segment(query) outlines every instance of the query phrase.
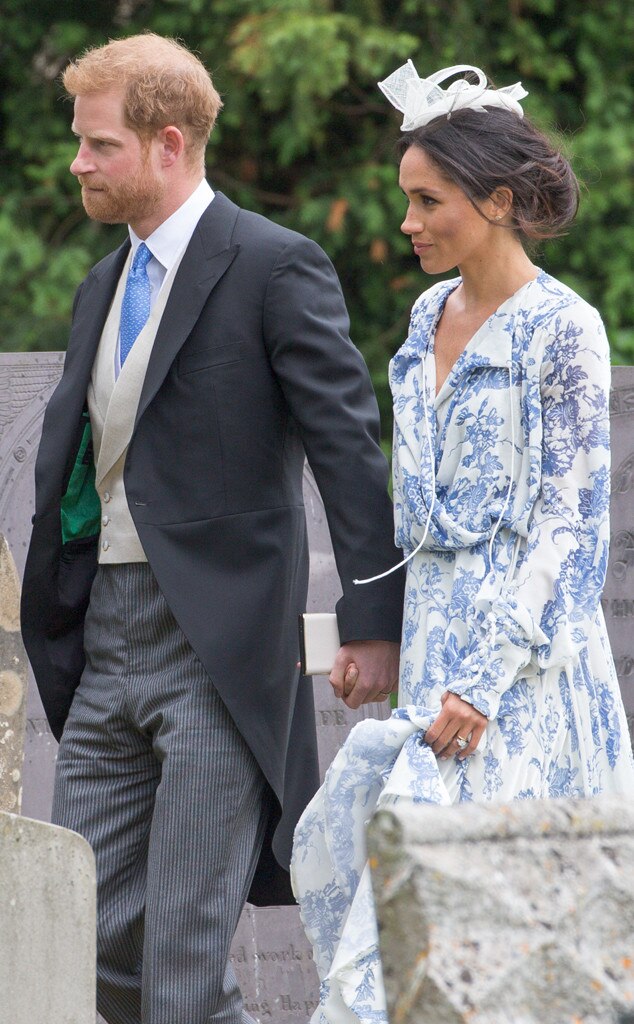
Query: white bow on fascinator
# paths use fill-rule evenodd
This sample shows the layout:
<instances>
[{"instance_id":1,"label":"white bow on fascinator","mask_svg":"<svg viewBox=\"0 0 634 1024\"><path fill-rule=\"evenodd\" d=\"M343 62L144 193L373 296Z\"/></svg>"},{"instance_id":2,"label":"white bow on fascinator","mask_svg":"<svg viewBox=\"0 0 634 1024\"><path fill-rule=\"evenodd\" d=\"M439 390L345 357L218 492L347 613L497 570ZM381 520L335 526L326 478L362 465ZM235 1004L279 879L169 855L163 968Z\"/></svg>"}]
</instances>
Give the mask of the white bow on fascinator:
<instances>
[{"instance_id":1,"label":"white bow on fascinator","mask_svg":"<svg viewBox=\"0 0 634 1024\"><path fill-rule=\"evenodd\" d=\"M520 82L500 89L487 89L487 77L481 69L468 65L458 65L445 68L421 80L412 62L408 61L378 85L393 106L404 114L401 131L410 131L424 126L436 117L443 116L449 118L454 111L468 108L482 111L487 107L505 107L523 118L523 111L519 101L529 95ZM461 72L471 72L478 77L478 84L472 84L463 78L452 83L445 89L440 88L440 83Z\"/></svg>"}]
</instances>

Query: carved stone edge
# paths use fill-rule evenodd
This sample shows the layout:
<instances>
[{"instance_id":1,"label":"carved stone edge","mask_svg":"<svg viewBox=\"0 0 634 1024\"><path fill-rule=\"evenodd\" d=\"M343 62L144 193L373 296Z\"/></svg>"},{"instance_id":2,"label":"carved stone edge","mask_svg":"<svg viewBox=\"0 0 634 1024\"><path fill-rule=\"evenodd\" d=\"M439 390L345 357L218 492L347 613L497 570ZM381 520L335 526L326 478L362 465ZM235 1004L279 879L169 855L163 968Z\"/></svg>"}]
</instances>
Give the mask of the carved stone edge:
<instances>
[{"instance_id":1,"label":"carved stone edge","mask_svg":"<svg viewBox=\"0 0 634 1024\"><path fill-rule=\"evenodd\" d=\"M436 845L451 842L502 841L524 838L534 840L565 836L570 838L603 837L634 832L634 802L617 797L598 797L585 800L567 798L546 800L516 801L510 804L445 806L425 805L403 798L392 808L378 810L371 820L368 831L368 849L373 867L392 849L406 845Z\"/></svg>"},{"instance_id":2,"label":"carved stone edge","mask_svg":"<svg viewBox=\"0 0 634 1024\"><path fill-rule=\"evenodd\" d=\"M6 538L0 533L0 810L15 813L20 812L22 792L22 770L26 724L26 699L28 679L28 664L26 654L21 640L19 614L20 588L18 575Z\"/></svg>"}]
</instances>

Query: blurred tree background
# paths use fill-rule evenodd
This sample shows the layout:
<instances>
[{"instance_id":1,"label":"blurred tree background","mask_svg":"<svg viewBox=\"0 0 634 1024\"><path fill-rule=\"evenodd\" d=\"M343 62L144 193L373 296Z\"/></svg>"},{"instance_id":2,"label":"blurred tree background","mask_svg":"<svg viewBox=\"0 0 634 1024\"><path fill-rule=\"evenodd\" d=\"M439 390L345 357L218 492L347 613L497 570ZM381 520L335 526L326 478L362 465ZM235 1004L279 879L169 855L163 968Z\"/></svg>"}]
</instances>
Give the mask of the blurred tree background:
<instances>
[{"instance_id":1,"label":"blurred tree background","mask_svg":"<svg viewBox=\"0 0 634 1024\"><path fill-rule=\"evenodd\" d=\"M399 229L405 204L398 187L394 145L401 121L376 88L376 83L411 56L421 75L455 63L480 65L500 86L521 80L530 93L524 108L542 127L560 130L584 187L580 216L568 236L543 248L536 260L599 307L606 321L615 362L634 363L634 224L631 211L634 186L633 48L634 8L627 0L124 0L3 0L0 18L0 348L5 351L65 348L73 292L92 264L121 241L124 229L91 224L82 211L77 184L67 170L76 150L70 130L72 110L59 85L59 74L69 58L89 46L147 29L179 38L202 57L226 103L208 150L208 175L211 183L235 201L315 238L328 251L340 274L352 321L352 336L369 363L388 430L387 361L404 338L411 303L428 284Z\"/></svg>"}]
</instances>

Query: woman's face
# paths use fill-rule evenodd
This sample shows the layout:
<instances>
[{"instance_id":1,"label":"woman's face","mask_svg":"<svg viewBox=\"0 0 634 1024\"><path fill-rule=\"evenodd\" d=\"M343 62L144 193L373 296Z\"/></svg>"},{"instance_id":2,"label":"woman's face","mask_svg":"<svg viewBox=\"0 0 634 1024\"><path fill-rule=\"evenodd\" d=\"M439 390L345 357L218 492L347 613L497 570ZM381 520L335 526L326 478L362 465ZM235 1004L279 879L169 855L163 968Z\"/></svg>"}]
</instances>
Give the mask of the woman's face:
<instances>
[{"instance_id":1,"label":"woman's face","mask_svg":"<svg viewBox=\"0 0 634 1024\"><path fill-rule=\"evenodd\" d=\"M400 229L411 238L414 250L424 271L429 274L441 274L455 267L470 265L476 269L479 262L487 259L493 231L499 236L498 230L479 214L460 187L445 177L438 166L415 144L405 152L400 165L399 184L408 201L406 217ZM493 220L500 219L501 213L490 198L480 205L482 212Z\"/></svg>"}]
</instances>

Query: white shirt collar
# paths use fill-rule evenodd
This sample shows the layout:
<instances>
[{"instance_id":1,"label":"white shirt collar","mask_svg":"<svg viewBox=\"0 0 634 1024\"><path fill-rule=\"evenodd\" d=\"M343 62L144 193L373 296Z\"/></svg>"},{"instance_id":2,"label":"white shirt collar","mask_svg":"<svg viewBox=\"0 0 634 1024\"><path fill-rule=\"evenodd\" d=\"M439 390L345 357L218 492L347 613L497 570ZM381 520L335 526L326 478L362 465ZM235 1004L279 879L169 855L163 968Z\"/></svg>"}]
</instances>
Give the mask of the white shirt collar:
<instances>
[{"instance_id":1,"label":"white shirt collar","mask_svg":"<svg viewBox=\"0 0 634 1024\"><path fill-rule=\"evenodd\" d=\"M186 201L144 241L155 258L167 271L171 269L180 253L189 242L200 218L213 199L215 194L204 178ZM128 226L132 249L132 259L141 240L132 228Z\"/></svg>"}]
</instances>

